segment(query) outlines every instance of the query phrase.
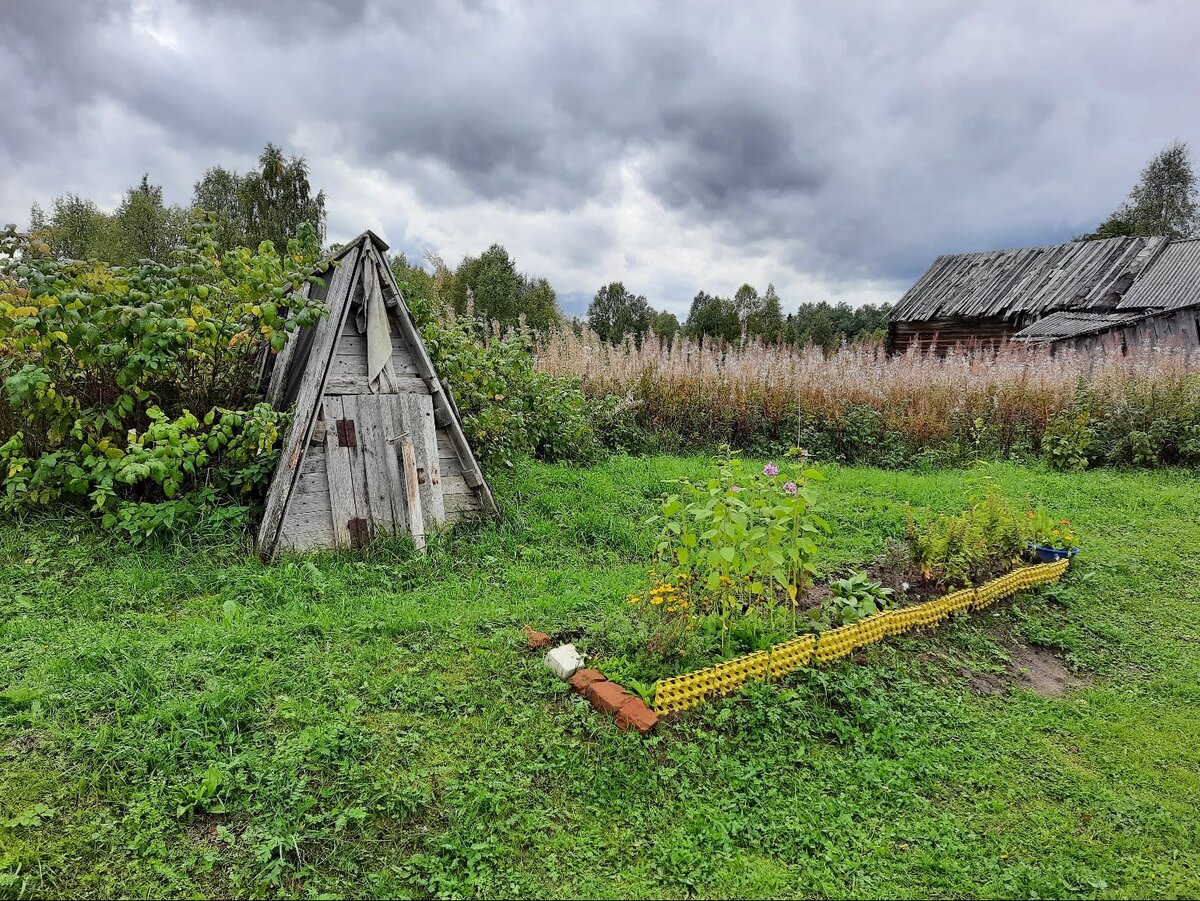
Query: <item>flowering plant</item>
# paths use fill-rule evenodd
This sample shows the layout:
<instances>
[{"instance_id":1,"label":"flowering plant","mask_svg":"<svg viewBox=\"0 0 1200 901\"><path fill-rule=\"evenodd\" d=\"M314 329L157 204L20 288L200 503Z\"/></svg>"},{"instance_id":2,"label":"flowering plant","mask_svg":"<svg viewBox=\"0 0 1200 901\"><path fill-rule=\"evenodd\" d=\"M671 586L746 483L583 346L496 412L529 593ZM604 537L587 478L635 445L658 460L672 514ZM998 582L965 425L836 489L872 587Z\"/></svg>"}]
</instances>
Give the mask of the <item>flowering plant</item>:
<instances>
[{"instance_id":1,"label":"flowering plant","mask_svg":"<svg viewBox=\"0 0 1200 901\"><path fill-rule=\"evenodd\" d=\"M1070 550L1075 547L1075 543L1077 539L1069 519L1055 520L1048 514L1043 511L1028 511L1027 516L1029 522L1032 542L1037 545L1062 550Z\"/></svg>"},{"instance_id":2,"label":"flowering plant","mask_svg":"<svg viewBox=\"0 0 1200 901\"><path fill-rule=\"evenodd\" d=\"M794 614L798 596L812 582L819 535L830 532L826 521L814 513L810 483L821 479L819 471L807 465L807 454L795 450L785 462L788 473L772 462L758 471L723 447L716 476L698 484L683 479L672 482L676 490L664 496L660 514L650 520L661 525L652 583L646 593L630 596L631 604L646 603L678 622L698 617L719 619L721 633L728 633L734 621L756 609L771 615L780 605Z\"/></svg>"}]
</instances>

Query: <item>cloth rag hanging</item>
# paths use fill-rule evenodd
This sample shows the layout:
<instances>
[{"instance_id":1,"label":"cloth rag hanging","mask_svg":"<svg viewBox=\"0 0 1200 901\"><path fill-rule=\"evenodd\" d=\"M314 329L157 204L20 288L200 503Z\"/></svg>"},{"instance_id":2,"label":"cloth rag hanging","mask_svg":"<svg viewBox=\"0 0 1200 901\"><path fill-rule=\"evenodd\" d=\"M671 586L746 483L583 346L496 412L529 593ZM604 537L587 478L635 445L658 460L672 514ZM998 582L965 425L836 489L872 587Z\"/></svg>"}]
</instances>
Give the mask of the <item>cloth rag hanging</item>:
<instances>
[{"instance_id":1,"label":"cloth rag hanging","mask_svg":"<svg viewBox=\"0 0 1200 901\"><path fill-rule=\"evenodd\" d=\"M390 394L397 392L397 379L392 360L393 351L388 313L381 289L379 275L374 260L367 260L364 266L364 300L356 315L356 324L360 334L366 335L368 387L372 394Z\"/></svg>"}]
</instances>

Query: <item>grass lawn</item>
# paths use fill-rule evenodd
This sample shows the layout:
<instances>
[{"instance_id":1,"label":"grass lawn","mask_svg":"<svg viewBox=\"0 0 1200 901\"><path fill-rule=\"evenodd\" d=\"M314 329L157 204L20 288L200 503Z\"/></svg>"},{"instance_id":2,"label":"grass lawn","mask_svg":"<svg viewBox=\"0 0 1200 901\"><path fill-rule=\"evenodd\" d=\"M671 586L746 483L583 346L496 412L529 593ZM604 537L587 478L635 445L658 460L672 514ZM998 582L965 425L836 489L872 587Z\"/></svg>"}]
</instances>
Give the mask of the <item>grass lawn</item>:
<instances>
[{"instance_id":1,"label":"grass lawn","mask_svg":"<svg viewBox=\"0 0 1200 901\"><path fill-rule=\"evenodd\" d=\"M1086 548L1062 583L928 633L875 645L858 659L749 690L661 727L650 739L621 733L555 682L517 632L526 621L543 630L590 629L596 642L644 576L653 536L644 525L665 476L705 473L709 460L660 458L614 460L590 470L526 463L493 484L505 517L437 543L429 558L413 558L402 543L264 568L239 536L198 537L171 547L127 547L80 523L0 523L0 896L326 895L763 896L1200 896L1200 483L1183 472L1060 474L1005 465L995 469L1007 493L1071 518ZM962 507L965 472L922 474L828 467L821 508L835 529L823 556L831 565L862 562L902 529L905 503L948 510ZM1030 646L1052 649L1071 672L1072 690L1053 698L1021 687Z\"/></svg>"}]
</instances>

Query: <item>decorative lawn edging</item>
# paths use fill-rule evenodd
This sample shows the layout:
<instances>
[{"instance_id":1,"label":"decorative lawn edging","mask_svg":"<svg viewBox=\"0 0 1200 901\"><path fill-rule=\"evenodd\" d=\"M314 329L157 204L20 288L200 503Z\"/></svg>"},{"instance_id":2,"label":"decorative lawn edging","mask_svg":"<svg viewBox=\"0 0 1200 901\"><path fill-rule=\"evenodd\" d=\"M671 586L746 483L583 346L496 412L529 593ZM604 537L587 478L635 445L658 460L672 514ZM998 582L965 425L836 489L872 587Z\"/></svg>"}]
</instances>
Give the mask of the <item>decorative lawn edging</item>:
<instances>
[{"instance_id":1,"label":"decorative lawn edging","mask_svg":"<svg viewBox=\"0 0 1200 901\"><path fill-rule=\"evenodd\" d=\"M661 715L694 708L711 698L733 693L751 678L766 679L778 678L811 663L827 663L847 656L857 649L889 637L915 629L939 624L955 612L980 609L1023 590L1058 580L1069 565L1071 559L1065 558L1055 562L1018 568L979 587L957 591L938 599L907 607L885 611L852 624L816 634L808 634L774 645L768 650L753 653L679 676L660 680L656 684L654 709Z\"/></svg>"}]
</instances>

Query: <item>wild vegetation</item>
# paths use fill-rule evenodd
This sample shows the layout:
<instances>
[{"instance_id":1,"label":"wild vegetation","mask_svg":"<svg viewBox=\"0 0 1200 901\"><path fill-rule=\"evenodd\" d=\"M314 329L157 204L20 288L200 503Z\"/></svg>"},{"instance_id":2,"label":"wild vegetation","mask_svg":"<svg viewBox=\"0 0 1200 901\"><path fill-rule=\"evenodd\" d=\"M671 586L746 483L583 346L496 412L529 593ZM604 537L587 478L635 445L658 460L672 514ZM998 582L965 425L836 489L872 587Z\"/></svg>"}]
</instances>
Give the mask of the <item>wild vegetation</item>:
<instances>
[{"instance_id":1,"label":"wild vegetation","mask_svg":"<svg viewBox=\"0 0 1200 901\"><path fill-rule=\"evenodd\" d=\"M243 249L219 253L205 224L176 253L171 266L148 260L126 267L58 259L26 236L7 235L0 267L0 372L5 396L0 404L0 466L4 474L0 508L6 511L65 503L79 503L135 537L199 517L217 503L244 504L270 478L276 458L276 443L288 416L258 401L258 369L264 349L279 350L296 329L315 322L324 307L301 297L297 289L305 284L320 249L311 227L304 226L282 255L266 241L256 253Z\"/></svg>"},{"instance_id":2,"label":"wild vegetation","mask_svg":"<svg viewBox=\"0 0 1200 901\"><path fill-rule=\"evenodd\" d=\"M30 516L0 524L0 890L6 897L420 895L809 897L813 896L1186 897L1199 893L1200 716L1197 711L1200 542L1197 481L1180 471L1059 473L1004 464L993 472L1006 497L1036 496L1048 510L1068 510L1086 545L1062 583L936 630L873 645L861 658L748 689L659 728L649 739L623 733L552 679L518 630L525 623L574 640L595 659L609 658L656 545L655 513L665 480L705 481L713 459L611 458L590 468L519 461L491 477L503 517L434 542L425 558L401 541L264 568L237 534L212 528L134 549L84 521ZM812 498L833 529L820 545L820 564L831 575L851 571L905 531L908 509L952 516L962 508L967 475L827 466Z\"/></svg>"},{"instance_id":3,"label":"wild vegetation","mask_svg":"<svg viewBox=\"0 0 1200 901\"><path fill-rule=\"evenodd\" d=\"M1009 346L998 352L913 353L889 358L878 344L845 345L830 356L811 346L801 350L752 342L744 346L687 339L611 345L590 332L558 331L541 339L537 348L538 368L552 376L577 378L584 392L596 399L616 397L606 430L615 442L632 450L652 448L713 448L720 443L775 455L796 444L820 459L888 466L959 465L979 459L1045 457L1057 466L1200 464L1200 362L1169 351L1144 348L1088 356Z\"/></svg>"}]
</instances>

